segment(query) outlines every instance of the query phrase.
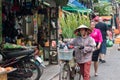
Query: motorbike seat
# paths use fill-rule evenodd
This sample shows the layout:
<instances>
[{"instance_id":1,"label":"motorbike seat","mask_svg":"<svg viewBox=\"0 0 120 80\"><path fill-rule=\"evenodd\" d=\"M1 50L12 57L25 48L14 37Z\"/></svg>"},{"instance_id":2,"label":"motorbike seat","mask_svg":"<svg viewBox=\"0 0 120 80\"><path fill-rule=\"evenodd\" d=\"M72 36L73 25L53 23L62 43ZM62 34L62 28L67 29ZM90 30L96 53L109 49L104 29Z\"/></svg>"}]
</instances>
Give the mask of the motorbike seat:
<instances>
[{"instance_id":1,"label":"motorbike seat","mask_svg":"<svg viewBox=\"0 0 120 80\"><path fill-rule=\"evenodd\" d=\"M9 58L13 57L17 57L25 55L30 55L34 53L34 49L30 49L32 50L28 50L16 51L5 53L5 55Z\"/></svg>"}]
</instances>

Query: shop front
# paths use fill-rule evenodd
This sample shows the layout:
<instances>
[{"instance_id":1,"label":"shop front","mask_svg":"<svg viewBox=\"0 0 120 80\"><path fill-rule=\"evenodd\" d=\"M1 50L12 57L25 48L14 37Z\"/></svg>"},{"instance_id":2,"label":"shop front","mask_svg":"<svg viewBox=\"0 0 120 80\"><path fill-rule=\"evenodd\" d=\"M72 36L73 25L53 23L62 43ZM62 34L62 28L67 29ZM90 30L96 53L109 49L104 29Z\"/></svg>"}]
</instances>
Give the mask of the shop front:
<instances>
[{"instance_id":1,"label":"shop front","mask_svg":"<svg viewBox=\"0 0 120 80\"><path fill-rule=\"evenodd\" d=\"M2 42L5 43L10 43L23 46L34 46L34 44L39 44L40 50L40 51L39 55L45 60L49 61L50 64L55 63L57 63L57 46L56 46L58 43L58 20L58 7L56 6L56 2L54 2L54 0L51 1L47 0L43 1L35 0L3 0L2 3L2 26L0 30L2 30ZM56 54L55 55L55 56L52 55Z\"/></svg>"}]
</instances>

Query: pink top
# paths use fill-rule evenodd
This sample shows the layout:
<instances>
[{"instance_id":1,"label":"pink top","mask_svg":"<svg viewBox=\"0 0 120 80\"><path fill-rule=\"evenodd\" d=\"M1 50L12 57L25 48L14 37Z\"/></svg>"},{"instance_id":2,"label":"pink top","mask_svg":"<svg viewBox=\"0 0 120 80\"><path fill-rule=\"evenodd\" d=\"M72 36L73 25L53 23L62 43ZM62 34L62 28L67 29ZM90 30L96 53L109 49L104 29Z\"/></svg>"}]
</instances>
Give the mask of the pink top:
<instances>
[{"instance_id":1,"label":"pink top","mask_svg":"<svg viewBox=\"0 0 120 80\"><path fill-rule=\"evenodd\" d=\"M98 29L94 28L94 29L90 35L95 41L96 42L102 42L103 41L101 31Z\"/></svg>"}]
</instances>

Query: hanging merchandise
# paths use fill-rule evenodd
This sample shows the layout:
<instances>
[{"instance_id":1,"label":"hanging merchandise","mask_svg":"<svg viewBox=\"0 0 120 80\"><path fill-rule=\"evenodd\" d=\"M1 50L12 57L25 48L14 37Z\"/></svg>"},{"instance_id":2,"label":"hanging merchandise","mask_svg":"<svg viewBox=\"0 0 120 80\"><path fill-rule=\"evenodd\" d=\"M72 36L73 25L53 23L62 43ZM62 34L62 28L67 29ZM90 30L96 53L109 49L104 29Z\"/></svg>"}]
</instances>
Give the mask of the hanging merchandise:
<instances>
[{"instance_id":1,"label":"hanging merchandise","mask_svg":"<svg viewBox=\"0 0 120 80\"><path fill-rule=\"evenodd\" d=\"M5 39L7 36L10 42L15 42L15 38L17 35L17 31L14 26L15 26L15 22L13 16L10 15L7 19L8 20L6 20L2 22L2 26L3 30L2 28L2 34L4 37Z\"/></svg>"},{"instance_id":2,"label":"hanging merchandise","mask_svg":"<svg viewBox=\"0 0 120 80\"><path fill-rule=\"evenodd\" d=\"M37 18L38 14L36 12L33 17L34 30L34 37L36 43L37 41L38 36L37 38L38 31L38 29Z\"/></svg>"},{"instance_id":3,"label":"hanging merchandise","mask_svg":"<svg viewBox=\"0 0 120 80\"><path fill-rule=\"evenodd\" d=\"M32 21L30 16L27 16L26 18L26 22L28 23L32 23L30 22Z\"/></svg>"},{"instance_id":4,"label":"hanging merchandise","mask_svg":"<svg viewBox=\"0 0 120 80\"><path fill-rule=\"evenodd\" d=\"M37 34L38 33L38 29L37 20L37 12L34 16L33 20L34 24L34 34Z\"/></svg>"},{"instance_id":5,"label":"hanging merchandise","mask_svg":"<svg viewBox=\"0 0 120 80\"><path fill-rule=\"evenodd\" d=\"M20 10L19 4L19 0L13 0L13 5L11 9L13 12L16 12Z\"/></svg>"},{"instance_id":6,"label":"hanging merchandise","mask_svg":"<svg viewBox=\"0 0 120 80\"><path fill-rule=\"evenodd\" d=\"M32 4L33 8L37 8L39 5L39 0L32 0Z\"/></svg>"},{"instance_id":7,"label":"hanging merchandise","mask_svg":"<svg viewBox=\"0 0 120 80\"><path fill-rule=\"evenodd\" d=\"M41 15L39 13L37 19L38 26L41 26Z\"/></svg>"},{"instance_id":8,"label":"hanging merchandise","mask_svg":"<svg viewBox=\"0 0 120 80\"><path fill-rule=\"evenodd\" d=\"M28 1L25 0L23 3L22 1L21 10L19 10L23 12L20 14L25 15L33 15L32 10L33 6L31 0L26 0Z\"/></svg>"},{"instance_id":9,"label":"hanging merchandise","mask_svg":"<svg viewBox=\"0 0 120 80\"><path fill-rule=\"evenodd\" d=\"M23 3L25 4L26 9L31 9L32 7L32 2L30 1L28 2Z\"/></svg>"}]
</instances>

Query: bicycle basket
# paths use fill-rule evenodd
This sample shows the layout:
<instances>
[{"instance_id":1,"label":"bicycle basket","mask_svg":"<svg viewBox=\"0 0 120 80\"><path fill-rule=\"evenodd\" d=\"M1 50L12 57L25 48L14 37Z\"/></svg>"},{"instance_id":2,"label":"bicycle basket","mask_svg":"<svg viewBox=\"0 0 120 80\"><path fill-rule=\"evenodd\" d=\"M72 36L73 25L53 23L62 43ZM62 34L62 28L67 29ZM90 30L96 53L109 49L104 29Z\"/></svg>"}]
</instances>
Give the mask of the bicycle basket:
<instances>
[{"instance_id":1,"label":"bicycle basket","mask_svg":"<svg viewBox=\"0 0 120 80\"><path fill-rule=\"evenodd\" d=\"M66 50L62 49L60 49L58 55L58 59L63 60L71 60L73 57L73 50L71 49Z\"/></svg>"}]
</instances>

